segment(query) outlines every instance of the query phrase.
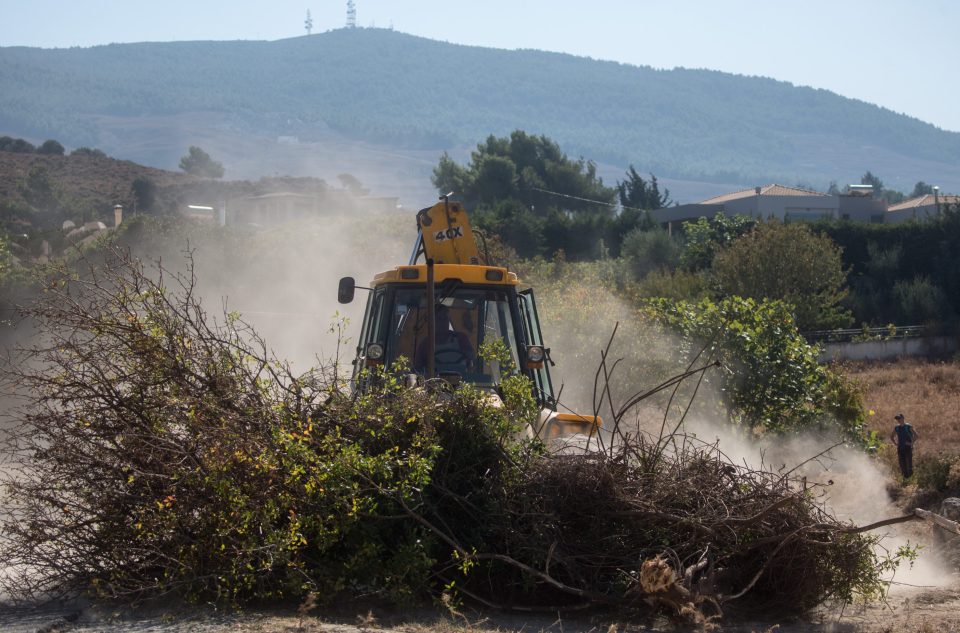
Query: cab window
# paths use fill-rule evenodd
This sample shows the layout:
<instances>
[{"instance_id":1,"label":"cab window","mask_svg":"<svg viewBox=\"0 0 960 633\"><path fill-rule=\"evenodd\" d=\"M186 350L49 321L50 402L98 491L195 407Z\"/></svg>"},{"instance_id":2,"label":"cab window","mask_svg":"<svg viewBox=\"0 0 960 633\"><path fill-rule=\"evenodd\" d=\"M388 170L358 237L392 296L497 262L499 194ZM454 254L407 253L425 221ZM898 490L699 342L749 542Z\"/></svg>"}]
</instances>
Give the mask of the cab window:
<instances>
[{"instance_id":1,"label":"cab window","mask_svg":"<svg viewBox=\"0 0 960 633\"><path fill-rule=\"evenodd\" d=\"M434 366L437 373L452 372L460 374L463 380L481 385L493 385L499 381L502 369L498 362L478 358L483 344L492 340L502 340L509 351L513 367L517 366L517 346L508 293L501 289L459 287L441 288L437 292L437 315ZM425 289L419 287L396 289L390 321L390 333L387 355L391 362L401 357L405 357L412 370L418 373L425 373L427 361L427 311Z\"/></svg>"}]
</instances>

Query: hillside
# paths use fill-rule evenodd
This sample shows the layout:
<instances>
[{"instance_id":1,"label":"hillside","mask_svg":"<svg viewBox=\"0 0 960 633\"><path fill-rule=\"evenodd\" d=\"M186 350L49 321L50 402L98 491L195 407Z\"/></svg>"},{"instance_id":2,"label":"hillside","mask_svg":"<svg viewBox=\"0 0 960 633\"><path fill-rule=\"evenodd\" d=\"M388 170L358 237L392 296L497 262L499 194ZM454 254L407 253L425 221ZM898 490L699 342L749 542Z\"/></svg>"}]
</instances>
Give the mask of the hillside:
<instances>
[{"instance_id":1,"label":"hillside","mask_svg":"<svg viewBox=\"0 0 960 633\"><path fill-rule=\"evenodd\" d=\"M183 173L158 169L103 155L79 153L63 156L55 156L0 151L0 229L19 234L27 233L31 238L50 237L50 232L58 233L62 222L67 219L77 222L100 220L112 225L114 204L122 204L126 211L160 215L170 215L193 203L211 204L241 196L258 195L280 191L320 195L329 188L325 181L313 178L265 177L255 180L211 180ZM139 180L150 184L149 203L152 208L138 208L134 184Z\"/></svg>"},{"instance_id":2,"label":"hillside","mask_svg":"<svg viewBox=\"0 0 960 633\"><path fill-rule=\"evenodd\" d=\"M960 135L870 104L775 80L702 70L658 70L532 50L495 50L433 41L382 29L343 29L322 34L277 41L142 43L66 49L0 48L0 133L99 147L114 155L170 168L189 143L218 150L230 177L253 177L276 171L326 177L340 166L370 180L355 164L375 164L370 173L405 171L403 180L426 179L441 150L459 155L488 134L504 134L517 128L554 137L569 153L609 164L614 175L631 163L662 177L753 184L767 180L804 181L823 187L829 180L852 181L868 169L885 177L888 185L907 190L918 180L939 183L944 190L960 190L960 177L952 166L960 159Z\"/></svg>"},{"instance_id":3,"label":"hillside","mask_svg":"<svg viewBox=\"0 0 960 633\"><path fill-rule=\"evenodd\" d=\"M148 179L160 187L191 182L198 180L183 173L170 172L104 156L88 155L56 156L12 153L0 151L0 202L16 205L24 203L23 188L31 171L38 168L45 170L59 197L82 209L97 209L97 217L109 215L111 204L122 204L128 208L133 204L132 183L139 178Z\"/></svg>"}]
</instances>

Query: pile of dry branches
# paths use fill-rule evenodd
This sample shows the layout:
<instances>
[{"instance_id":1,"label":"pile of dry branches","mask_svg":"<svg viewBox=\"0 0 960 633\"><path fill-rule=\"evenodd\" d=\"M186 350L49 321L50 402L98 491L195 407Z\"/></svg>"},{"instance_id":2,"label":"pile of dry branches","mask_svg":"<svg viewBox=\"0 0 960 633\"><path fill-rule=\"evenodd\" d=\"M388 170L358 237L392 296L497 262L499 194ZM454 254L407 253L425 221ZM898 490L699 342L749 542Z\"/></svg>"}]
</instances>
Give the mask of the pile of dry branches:
<instances>
[{"instance_id":1,"label":"pile of dry branches","mask_svg":"<svg viewBox=\"0 0 960 633\"><path fill-rule=\"evenodd\" d=\"M611 432L600 438L599 447L576 454L546 454L523 464L496 492L495 510L469 513L456 522L432 510L426 499L415 517L453 548L458 560L469 561L466 574L440 572L449 585L487 606L547 610L610 607L648 614L661 613L700 624L731 612L748 613L801 614L829 599L877 598L885 591L880 571L896 562L876 555L877 538L834 517L819 500L823 491L820 485L790 474L734 464L717 447L680 432L685 415L670 430L665 416L659 437L625 430L625 421L645 400L665 391L671 402L696 397L700 378L716 364L697 357L685 373L619 401L611 391L611 375L618 364L608 364L609 343L597 371L595 411L608 407ZM458 527L482 522L489 528L481 541L458 533ZM460 508L471 508L470 500L459 497Z\"/></svg>"},{"instance_id":2,"label":"pile of dry branches","mask_svg":"<svg viewBox=\"0 0 960 633\"><path fill-rule=\"evenodd\" d=\"M290 420L307 419L317 395L317 375L292 376L287 365L273 360L261 338L232 314L217 320L205 311L195 293L196 280L189 264L186 275L149 267L118 248L78 271L63 269L49 279L43 293L24 313L39 331L31 346L19 350L4 363L4 385L24 401L19 411L7 412L5 453L2 563L18 572L4 579L17 596L79 589L116 598L156 593L214 583L217 575L234 568L250 577L245 581L256 587L255 575L275 557L274 548L261 548L249 531L273 523L288 509L269 502L289 495L271 471L275 432Z\"/></svg>"},{"instance_id":3,"label":"pile of dry branches","mask_svg":"<svg viewBox=\"0 0 960 633\"><path fill-rule=\"evenodd\" d=\"M568 605L606 604L646 611L651 607L696 620L742 605L742 610L800 614L830 597L850 599L853 593L877 590L871 539L854 534L815 503L810 493L785 476L731 465L718 451L688 438L674 436L677 445L670 452L642 439L622 443L611 453L538 460L503 497L500 540L494 583L475 582L466 588L497 604L511 604L536 594L541 604L559 602ZM511 561L522 561L528 571Z\"/></svg>"}]
</instances>

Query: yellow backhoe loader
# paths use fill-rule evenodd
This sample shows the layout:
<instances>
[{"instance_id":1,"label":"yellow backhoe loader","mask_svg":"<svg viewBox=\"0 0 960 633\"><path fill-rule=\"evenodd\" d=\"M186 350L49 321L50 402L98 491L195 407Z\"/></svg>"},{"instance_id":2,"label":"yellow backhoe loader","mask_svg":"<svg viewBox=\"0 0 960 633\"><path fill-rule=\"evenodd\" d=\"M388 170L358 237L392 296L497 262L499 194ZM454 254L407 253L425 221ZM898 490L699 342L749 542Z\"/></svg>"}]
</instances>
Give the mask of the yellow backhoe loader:
<instances>
[{"instance_id":1,"label":"yellow backhoe loader","mask_svg":"<svg viewBox=\"0 0 960 633\"><path fill-rule=\"evenodd\" d=\"M410 383L441 379L452 383L467 382L496 396L503 371L519 371L528 376L541 411L537 428L526 429L528 434L537 436L552 447L575 438L588 443L597 435L601 422L597 416L558 411L549 369L550 353L542 337L533 289L522 289L516 273L489 263L486 254L481 254L465 208L446 195L435 205L417 212L418 233L409 263L377 274L366 289L369 293L354 362L353 389L364 389L364 367L390 367L403 356L411 367ZM503 364L478 353L490 341L503 341L513 362ZM352 276L340 280L338 295L340 303L352 302L357 287Z\"/></svg>"}]
</instances>

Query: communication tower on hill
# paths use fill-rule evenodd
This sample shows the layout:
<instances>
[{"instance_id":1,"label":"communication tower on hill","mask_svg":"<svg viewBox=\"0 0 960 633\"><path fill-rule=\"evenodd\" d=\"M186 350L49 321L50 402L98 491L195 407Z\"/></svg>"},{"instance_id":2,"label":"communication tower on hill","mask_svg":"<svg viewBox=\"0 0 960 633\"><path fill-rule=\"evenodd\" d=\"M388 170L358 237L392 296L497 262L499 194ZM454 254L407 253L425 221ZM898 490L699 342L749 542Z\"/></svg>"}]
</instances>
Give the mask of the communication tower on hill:
<instances>
[{"instance_id":1,"label":"communication tower on hill","mask_svg":"<svg viewBox=\"0 0 960 633\"><path fill-rule=\"evenodd\" d=\"M347 0L347 13L346 28L356 28L356 6L354 0Z\"/></svg>"},{"instance_id":2,"label":"communication tower on hill","mask_svg":"<svg viewBox=\"0 0 960 633\"><path fill-rule=\"evenodd\" d=\"M312 33L313 21L311 15L310 9L307 9L304 25L308 36Z\"/></svg>"}]
</instances>

